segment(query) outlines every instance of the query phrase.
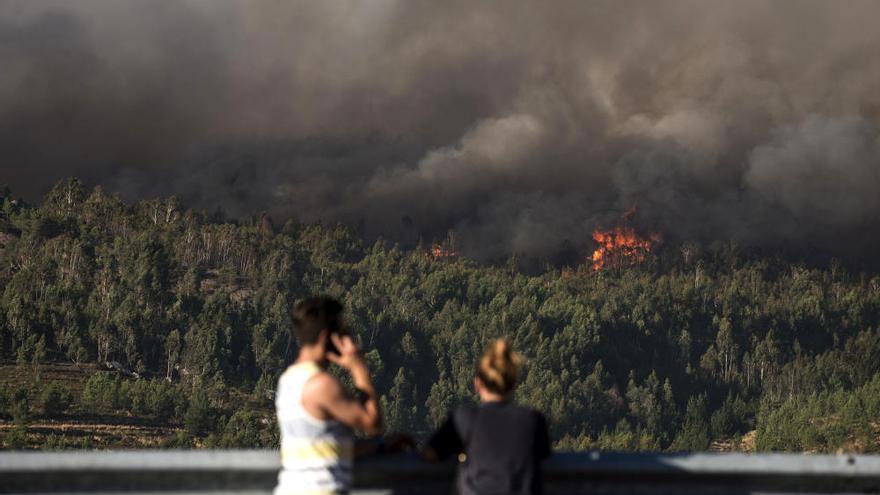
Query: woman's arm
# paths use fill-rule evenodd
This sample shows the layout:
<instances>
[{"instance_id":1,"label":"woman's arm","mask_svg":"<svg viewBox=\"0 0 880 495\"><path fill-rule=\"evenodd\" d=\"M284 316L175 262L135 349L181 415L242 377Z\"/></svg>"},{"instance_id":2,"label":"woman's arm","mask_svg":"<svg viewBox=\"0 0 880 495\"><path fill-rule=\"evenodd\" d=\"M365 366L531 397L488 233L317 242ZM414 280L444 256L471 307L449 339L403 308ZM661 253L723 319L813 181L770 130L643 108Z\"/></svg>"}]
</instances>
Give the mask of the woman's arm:
<instances>
[{"instance_id":1,"label":"woman's arm","mask_svg":"<svg viewBox=\"0 0 880 495\"><path fill-rule=\"evenodd\" d=\"M541 460L548 458L552 454L547 423L545 418L541 413L537 413L537 423L535 431L536 439L535 437L534 452L535 458Z\"/></svg>"},{"instance_id":2,"label":"woman's arm","mask_svg":"<svg viewBox=\"0 0 880 495\"><path fill-rule=\"evenodd\" d=\"M431 462L444 460L448 457L462 452L464 448L461 439L455 426L455 422L452 414L450 414L446 421L436 430L422 451L422 457L426 460Z\"/></svg>"},{"instance_id":3,"label":"woman's arm","mask_svg":"<svg viewBox=\"0 0 880 495\"><path fill-rule=\"evenodd\" d=\"M416 444L414 439L410 435L399 433L395 433L384 437L380 437L365 439L357 439L355 446L355 458L375 455L392 454L414 448Z\"/></svg>"}]
</instances>

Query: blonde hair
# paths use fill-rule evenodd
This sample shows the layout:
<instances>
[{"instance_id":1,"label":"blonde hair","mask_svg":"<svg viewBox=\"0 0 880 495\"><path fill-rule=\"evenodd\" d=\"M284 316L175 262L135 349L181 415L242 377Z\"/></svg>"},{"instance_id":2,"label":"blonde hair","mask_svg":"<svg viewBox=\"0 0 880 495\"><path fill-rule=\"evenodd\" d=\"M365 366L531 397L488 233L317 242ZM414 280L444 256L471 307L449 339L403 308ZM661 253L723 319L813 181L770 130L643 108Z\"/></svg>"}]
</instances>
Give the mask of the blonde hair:
<instances>
[{"instance_id":1,"label":"blonde hair","mask_svg":"<svg viewBox=\"0 0 880 495\"><path fill-rule=\"evenodd\" d=\"M480 360L477 369L477 376L488 390L505 396L510 394L516 386L519 368L523 361L522 356L513 351L506 339L500 338L490 343Z\"/></svg>"}]
</instances>

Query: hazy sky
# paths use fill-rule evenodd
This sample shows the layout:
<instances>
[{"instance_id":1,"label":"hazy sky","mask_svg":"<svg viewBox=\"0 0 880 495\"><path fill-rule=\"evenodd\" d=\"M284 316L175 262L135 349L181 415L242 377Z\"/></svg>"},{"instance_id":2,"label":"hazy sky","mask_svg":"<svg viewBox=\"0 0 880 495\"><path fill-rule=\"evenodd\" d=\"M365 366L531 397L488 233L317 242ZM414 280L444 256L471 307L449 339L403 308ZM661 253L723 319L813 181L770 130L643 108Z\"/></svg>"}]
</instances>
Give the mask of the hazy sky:
<instances>
[{"instance_id":1,"label":"hazy sky","mask_svg":"<svg viewBox=\"0 0 880 495\"><path fill-rule=\"evenodd\" d=\"M191 206L241 215L266 210L279 220L293 215L303 221L342 221L365 232L408 243L440 236L453 227L465 252L483 260L513 252L542 257L588 245L592 228L612 224L629 206L638 205L635 223L672 239L703 241L734 239L746 245L803 244L863 255L880 248L880 2L872 0L680 1L501 1L337 0L293 1L173 0L1 0L0 5L0 182L34 201L59 179L71 175L122 193L126 199L175 195Z\"/></svg>"}]
</instances>

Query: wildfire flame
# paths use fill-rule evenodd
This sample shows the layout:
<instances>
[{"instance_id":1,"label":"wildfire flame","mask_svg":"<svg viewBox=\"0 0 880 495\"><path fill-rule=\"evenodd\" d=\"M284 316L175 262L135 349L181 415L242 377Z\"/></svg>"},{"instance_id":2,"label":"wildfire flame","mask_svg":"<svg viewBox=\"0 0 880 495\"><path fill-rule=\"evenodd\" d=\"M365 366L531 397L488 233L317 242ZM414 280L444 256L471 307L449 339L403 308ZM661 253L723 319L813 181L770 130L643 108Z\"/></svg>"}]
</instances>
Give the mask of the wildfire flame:
<instances>
[{"instance_id":1,"label":"wildfire flame","mask_svg":"<svg viewBox=\"0 0 880 495\"><path fill-rule=\"evenodd\" d=\"M447 259L454 258L458 256L458 252L453 249L448 247L441 244L433 244L426 254L435 259Z\"/></svg>"},{"instance_id":2,"label":"wildfire flame","mask_svg":"<svg viewBox=\"0 0 880 495\"><path fill-rule=\"evenodd\" d=\"M593 239L598 243L598 247L593 252L591 258L593 270L597 271L606 268L620 269L625 266L630 266L644 261L651 249L659 240L659 235L653 234L646 238L641 237L631 228L627 226L619 226L609 230L595 230L592 234Z\"/></svg>"},{"instance_id":3,"label":"wildfire flame","mask_svg":"<svg viewBox=\"0 0 880 495\"><path fill-rule=\"evenodd\" d=\"M432 244L430 248L425 251L425 255L434 259L453 259L458 257L459 253L456 247L456 233L452 230L448 231L445 239L441 242Z\"/></svg>"}]
</instances>

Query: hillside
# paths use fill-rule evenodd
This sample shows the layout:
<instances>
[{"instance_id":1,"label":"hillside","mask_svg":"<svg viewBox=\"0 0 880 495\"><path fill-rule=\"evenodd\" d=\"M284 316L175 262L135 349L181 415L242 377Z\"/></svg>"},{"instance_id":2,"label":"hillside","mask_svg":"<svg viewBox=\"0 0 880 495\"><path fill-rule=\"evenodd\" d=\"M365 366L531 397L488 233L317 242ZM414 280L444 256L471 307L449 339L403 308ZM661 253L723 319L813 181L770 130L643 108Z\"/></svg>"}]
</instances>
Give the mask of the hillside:
<instances>
[{"instance_id":1,"label":"hillside","mask_svg":"<svg viewBox=\"0 0 880 495\"><path fill-rule=\"evenodd\" d=\"M534 274L522 273L515 264L481 265L456 255L434 256L430 250L401 251L380 241L369 247L343 226L302 225L291 220L278 229L265 215L234 221L181 207L174 198L127 204L99 189L88 192L74 179L59 184L39 205L24 205L7 191L0 198L0 359L5 360L0 398L4 446L266 446L278 441L271 413L271 395L276 379L296 351L288 336L292 303L310 293L327 293L341 298L348 309L348 326L360 338L377 381L390 428L426 435L457 402L474 400L470 388L474 362L488 339L505 334L528 359L516 398L547 413L558 449L681 450L736 448L801 451L878 451L877 419L880 415L880 340L880 276L831 262L824 267L748 251L731 244L673 246L639 254L637 261L598 269L591 263Z\"/></svg>"},{"instance_id":2,"label":"hillside","mask_svg":"<svg viewBox=\"0 0 880 495\"><path fill-rule=\"evenodd\" d=\"M203 447L205 442L197 433L189 434L187 429L189 425L154 413L133 399L137 394L123 386L116 390L116 399L93 398L94 385L102 381L135 383L138 379L117 377L119 372L90 364L51 363L39 364L34 373L34 367L7 363L0 366L0 390L15 391L27 390L27 418L12 417L0 419L0 438L5 438L7 448L11 435L15 436L18 427L20 438L11 440L20 447L55 449L74 448L98 449L119 448ZM275 426L270 417L273 412L268 401L252 403L251 407L261 409L259 416L264 431ZM239 404L248 404L248 398Z\"/></svg>"}]
</instances>

